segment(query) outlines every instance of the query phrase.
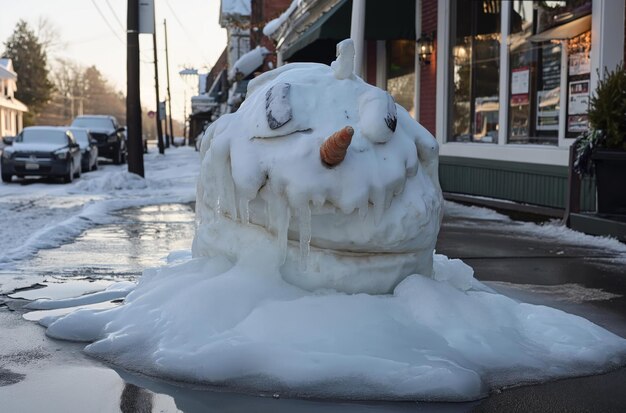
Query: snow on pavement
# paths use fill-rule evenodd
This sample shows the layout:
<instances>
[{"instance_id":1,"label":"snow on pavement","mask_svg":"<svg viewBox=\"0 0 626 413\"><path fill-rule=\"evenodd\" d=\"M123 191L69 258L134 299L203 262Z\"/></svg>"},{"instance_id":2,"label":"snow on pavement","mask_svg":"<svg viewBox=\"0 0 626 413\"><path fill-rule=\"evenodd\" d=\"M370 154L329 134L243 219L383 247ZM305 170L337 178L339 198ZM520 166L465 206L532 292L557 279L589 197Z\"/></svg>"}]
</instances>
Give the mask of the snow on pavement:
<instances>
[{"instance_id":1,"label":"snow on pavement","mask_svg":"<svg viewBox=\"0 0 626 413\"><path fill-rule=\"evenodd\" d=\"M75 238L88 228L98 224L103 224L112 221L111 212L130 207L173 202L185 203L194 201L199 164L199 154L189 147L181 147L166 151L165 155L159 155L156 150L144 155L146 180L127 172L127 166L101 165L100 170L84 174L72 184L42 183L31 180L0 185L0 226L3 230L0 239L0 270L13 269L15 262L32 256L42 249L57 247Z\"/></svg>"},{"instance_id":2,"label":"snow on pavement","mask_svg":"<svg viewBox=\"0 0 626 413\"><path fill-rule=\"evenodd\" d=\"M490 209L476 206L468 206L445 200L444 207L444 216L464 220L478 221L477 225L484 226L487 220L498 226L507 226L507 231L510 231L512 236L530 236L542 239L548 239L566 245L597 248L620 255L620 260L626 261L626 244L610 237L588 235L571 229L563 225L560 220L552 220L539 224L532 222L515 221L507 216Z\"/></svg>"}]
</instances>

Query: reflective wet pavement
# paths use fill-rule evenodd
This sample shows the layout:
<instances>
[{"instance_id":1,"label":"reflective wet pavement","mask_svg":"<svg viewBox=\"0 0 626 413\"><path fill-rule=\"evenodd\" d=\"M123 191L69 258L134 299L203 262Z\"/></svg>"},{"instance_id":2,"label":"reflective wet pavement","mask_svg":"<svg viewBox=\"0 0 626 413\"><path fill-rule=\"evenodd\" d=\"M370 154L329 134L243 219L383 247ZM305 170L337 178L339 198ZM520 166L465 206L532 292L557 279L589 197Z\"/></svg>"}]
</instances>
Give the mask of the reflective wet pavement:
<instances>
[{"instance_id":1,"label":"reflective wet pavement","mask_svg":"<svg viewBox=\"0 0 626 413\"><path fill-rule=\"evenodd\" d=\"M53 340L45 337L43 328L22 318L24 300L0 296L0 302L7 301L0 314L0 410L10 412L44 411L49 412L99 411L146 412L152 411L221 412L459 412L469 411L518 412L543 411L623 411L626 406L626 368L600 376L571 379L539 385L509 389L473 403L366 403L280 399L270 394L261 396L235 394L216 389L159 380L115 368L88 357L81 352L84 345ZM520 233L514 222L480 221L452 217L445 220L437 250L449 256L462 258L475 269L478 278L504 293L524 301L556 307L585 317L626 338L626 276L623 262L617 254L597 249L565 244ZM14 278L13 285L24 286L38 283L52 287L21 291L11 296L29 298L74 295L94 284L136 279L146 267L162 265L169 252L190 249L194 228L193 206L173 204L132 209L119 212L112 224L89 229L73 242L55 249L43 250L31 259L21 262L16 271L0 273L1 279Z\"/></svg>"}]
</instances>

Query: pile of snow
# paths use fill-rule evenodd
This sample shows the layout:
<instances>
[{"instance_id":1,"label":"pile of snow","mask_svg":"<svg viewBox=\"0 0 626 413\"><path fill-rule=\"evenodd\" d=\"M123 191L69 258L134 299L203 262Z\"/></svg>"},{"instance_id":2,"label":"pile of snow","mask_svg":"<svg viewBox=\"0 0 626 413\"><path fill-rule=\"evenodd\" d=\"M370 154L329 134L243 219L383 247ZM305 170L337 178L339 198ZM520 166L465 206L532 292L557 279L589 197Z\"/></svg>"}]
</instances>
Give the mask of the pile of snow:
<instances>
[{"instance_id":1,"label":"pile of snow","mask_svg":"<svg viewBox=\"0 0 626 413\"><path fill-rule=\"evenodd\" d=\"M244 17L249 17L251 13L251 0L221 0L221 21L234 20L238 20Z\"/></svg>"},{"instance_id":2,"label":"pile of snow","mask_svg":"<svg viewBox=\"0 0 626 413\"><path fill-rule=\"evenodd\" d=\"M113 191L122 191L146 189L148 187L147 180L136 174L125 171L112 171L90 179L89 175L84 179L79 181L70 191L70 193L107 193Z\"/></svg>"},{"instance_id":3,"label":"pile of snow","mask_svg":"<svg viewBox=\"0 0 626 413\"><path fill-rule=\"evenodd\" d=\"M266 36L271 37L278 29L291 15L302 1L303 0L293 0L289 7L278 17L274 19L267 23L263 29L263 34Z\"/></svg>"},{"instance_id":4,"label":"pile of snow","mask_svg":"<svg viewBox=\"0 0 626 413\"><path fill-rule=\"evenodd\" d=\"M441 216L442 201L437 176L437 148L435 140L384 92L369 86L352 74L351 43L341 43L339 58L332 67L310 64L288 65L253 80L249 96L237 113L224 116L210 126L201 144L202 166L197 195L198 227L193 247L193 258L180 251L170 256L168 266L145 271L137 286L120 288L119 294L128 293L122 306L109 309L81 309L68 315L41 319L50 337L89 342L86 353L133 370L182 381L208 383L241 391L277 393L288 396L358 399L423 400L472 400L486 395L490 390L504 386L600 372L626 364L626 341L582 318L546 307L521 303L494 292L473 278L473 270L462 262L433 253ZM322 164L319 148L326 138L349 124L355 132L344 158L329 167ZM36 304L54 308L69 304L49 301ZM93 305L97 295L84 299ZM100 298L111 298L105 291Z\"/></svg>"},{"instance_id":5,"label":"pile of snow","mask_svg":"<svg viewBox=\"0 0 626 413\"><path fill-rule=\"evenodd\" d=\"M238 78L242 79L247 77L263 64L264 58L270 51L264 47L258 46L241 56L233 65L229 70L228 77L231 82Z\"/></svg>"},{"instance_id":6,"label":"pile of snow","mask_svg":"<svg viewBox=\"0 0 626 413\"><path fill-rule=\"evenodd\" d=\"M181 381L210 383L242 391L278 393L285 396L364 399L470 400L485 396L491 389L504 386L600 372L626 363L626 341L584 319L551 308L521 303L492 292L473 278L471 269L459 261L435 256L435 279L417 274L407 278L389 295L345 294L332 291L308 292L285 282L275 266L268 266L267 257L276 254L270 243L245 252L235 265L223 257L193 259L184 263L146 271L137 288L127 296L124 305L110 310L80 310L58 320L43 319L50 337L92 342L85 350L88 354L134 370Z\"/></svg>"}]
</instances>

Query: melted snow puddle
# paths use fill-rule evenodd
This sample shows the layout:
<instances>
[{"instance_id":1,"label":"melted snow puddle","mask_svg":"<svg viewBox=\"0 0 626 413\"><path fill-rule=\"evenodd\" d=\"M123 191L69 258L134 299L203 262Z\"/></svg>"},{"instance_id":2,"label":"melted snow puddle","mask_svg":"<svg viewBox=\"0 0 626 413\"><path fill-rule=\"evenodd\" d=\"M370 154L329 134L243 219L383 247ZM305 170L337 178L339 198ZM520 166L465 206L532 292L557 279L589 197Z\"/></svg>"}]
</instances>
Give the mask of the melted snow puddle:
<instances>
[{"instance_id":1,"label":"melted snow puddle","mask_svg":"<svg viewBox=\"0 0 626 413\"><path fill-rule=\"evenodd\" d=\"M26 289L8 295L9 298L30 300L31 301L40 299L61 300L81 296L87 294L101 291L114 284L114 281L108 280L96 280L87 278L79 279L61 279L50 277L46 277L46 281L37 284L43 285L46 288L40 288Z\"/></svg>"},{"instance_id":2,"label":"melted snow puddle","mask_svg":"<svg viewBox=\"0 0 626 413\"><path fill-rule=\"evenodd\" d=\"M501 288L520 291L535 294L545 295L557 301L561 301L570 302L576 304L580 304L591 301L603 301L623 297L621 295L608 292L601 289L589 288L580 284L572 283L557 285L518 284L514 283L498 281L491 281L485 283L497 289Z\"/></svg>"}]
</instances>

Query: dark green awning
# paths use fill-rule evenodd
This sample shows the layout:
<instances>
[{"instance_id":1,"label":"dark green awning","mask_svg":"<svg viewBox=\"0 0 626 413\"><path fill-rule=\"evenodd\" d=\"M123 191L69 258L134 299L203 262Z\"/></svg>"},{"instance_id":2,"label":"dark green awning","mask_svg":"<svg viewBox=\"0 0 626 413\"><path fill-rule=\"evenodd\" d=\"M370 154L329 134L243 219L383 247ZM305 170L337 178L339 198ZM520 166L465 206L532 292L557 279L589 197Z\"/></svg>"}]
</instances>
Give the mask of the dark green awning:
<instances>
[{"instance_id":1,"label":"dark green awning","mask_svg":"<svg viewBox=\"0 0 626 413\"><path fill-rule=\"evenodd\" d=\"M396 0L392 1L367 0L366 4L365 33L365 40L384 40L403 39L416 40L415 25L415 0ZM339 41L350 37L352 0L340 0L336 5L321 15L296 39L283 50L283 59L289 59L293 54L318 40L332 39Z\"/></svg>"}]
</instances>

